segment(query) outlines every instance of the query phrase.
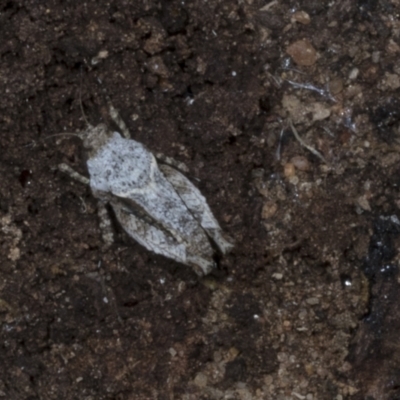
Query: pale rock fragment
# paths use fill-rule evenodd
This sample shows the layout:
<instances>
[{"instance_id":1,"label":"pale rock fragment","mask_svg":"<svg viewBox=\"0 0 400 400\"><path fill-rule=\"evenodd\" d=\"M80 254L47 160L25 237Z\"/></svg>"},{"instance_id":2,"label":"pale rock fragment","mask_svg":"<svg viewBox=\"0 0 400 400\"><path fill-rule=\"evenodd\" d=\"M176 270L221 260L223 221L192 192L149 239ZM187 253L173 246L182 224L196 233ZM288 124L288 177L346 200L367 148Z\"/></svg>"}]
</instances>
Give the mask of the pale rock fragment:
<instances>
[{"instance_id":1,"label":"pale rock fragment","mask_svg":"<svg viewBox=\"0 0 400 400\"><path fill-rule=\"evenodd\" d=\"M332 95L336 95L343 91L343 81L339 78L333 78L329 83L329 91Z\"/></svg>"},{"instance_id":2,"label":"pale rock fragment","mask_svg":"<svg viewBox=\"0 0 400 400\"><path fill-rule=\"evenodd\" d=\"M310 305L316 305L320 303L318 302L320 302L318 298L314 297L309 297L311 298L306 299L306 303Z\"/></svg>"},{"instance_id":3,"label":"pale rock fragment","mask_svg":"<svg viewBox=\"0 0 400 400\"><path fill-rule=\"evenodd\" d=\"M199 387L206 387L207 385L207 376L203 373L199 372L194 379L194 384Z\"/></svg>"},{"instance_id":4,"label":"pale rock fragment","mask_svg":"<svg viewBox=\"0 0 400 400\"><path fill-rule=\"evenodd\" d=\"M295 167L297 169L301 171L308 171L310 168L310 164L306 157L302 156L295 156L291 158L291 162Z\"/></svg>"},{"instance_id":5,"label":"pale rock fragment","mask_svg":"<svg viewBox=\"0 0 400 400\"><path fill-rule=\"evenodd\" d=\"M384 77L380 83L380 88L384 90L395 90L399 88L400 86L400 79L399 75L386 72Z\"/></svg>"},{"instance_id":6,"label":"pale rock fragment","mask_svg":"<svg viewBox=\"0 0 400 400\"><path fill-rule=\"evenodd\" d=\"M262 209L262 219L267 219L272 217L276 212L278 208L277 204L274 202L265 202Z\"/></svg>"},{"instance_id":7,"label":"pale rock fragment","mask_svg":"<svg viewBox=\"0 0 400 400\"><path fill-rule=\"evenodd\" d=\"M323 120L327 118L331 115L331 113L330 109L323 105L322 103L317 102L312 105L313 121L319 121Z\"/></svg>"},{"instance_id":8,"label":"pale rock fragment","mask_svg":"<svg viewBox=\"0 0 400 400\"><path fill-rule=\"evenodd\" d=\"M300 23L304 25L308 25L311 21L310 15L307 12L303 11L298 11L294 13L291 19L291 22L296 22Z\"/></svg>"},{"instance_id":9,"label":"pale rock fragment","mask_svg":"<svg viewBox=\"0 0 400 400\"><path fill-rule=\"evenodd\" d=\"M291 44L287 47L286 52L292 57L296 64L303 66L312 66L317 60L317 53L315 49L309 40L305 39L301 39Z\"/></svg>"},{"instance_id":10,"label":"pale rock fragment","mask_svg":"<svg viewBox=\"0 0 400 400\"><path fill-rule=\"evenodd\" d=\"M307 112L305 105L294 95L284 94L282 101L282 107L288 112L290 117L295 124L301 123L305 121Z\"/></svg>"},{"instance_id":11,"label":"pale rock fragment","mask_svg":"<svg viewBox=\"0 0 400 400\"><path fill-rule=\"evenodd\" d=\"M295 176L295 167L293 163L286 163L284 167L284 174L286 178L290 178L294 176Z\"/></svg>"},{"instance_id":12,"label":"pale rock fragment","mask_svg":"<svg viewBox=\"0 0 400 400\"><path fill-rule=\"evenodd\" d=\"M358 197L357 201L357 205L363 209L365 211L371 211L371 207L368 200L365 195Z\"/></svg>"}]
</instances>

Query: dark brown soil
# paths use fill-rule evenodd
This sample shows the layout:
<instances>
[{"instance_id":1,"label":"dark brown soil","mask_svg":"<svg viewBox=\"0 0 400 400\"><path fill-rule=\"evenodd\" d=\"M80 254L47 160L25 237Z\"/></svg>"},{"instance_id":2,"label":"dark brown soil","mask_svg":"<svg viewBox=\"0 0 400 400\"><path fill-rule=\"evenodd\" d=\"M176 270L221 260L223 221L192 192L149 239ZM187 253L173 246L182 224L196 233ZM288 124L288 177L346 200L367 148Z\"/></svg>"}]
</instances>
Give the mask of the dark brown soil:
<instances>
[{"instance_id":1,"label":"dark brown soil","mask_svg":"<svg viewBox=\"0 0 400 400\"><path fill-rule=\"evenodd\" d=\"M66 399L275 399L343 399L394 400L400 398L399 286L400 204L400 0L281 1L241 0L167 0L58 1L0 1L0 147L0 312L1 334L0 399ZM97 218L97 203L88 188L56 170L62 161L85 175L85 157L78 137L46 137L56 133L85 130L80 101L90 123L110 122L106 105L107 95L121 114L135 139L152 149L184 162L226 232L235 239L236 246L213 275L200 280L191 269L149 252L131 239L115 224L117 242L105 251ZM291 134L290 119L308 148Z\"/></svg>"}]
</instances>

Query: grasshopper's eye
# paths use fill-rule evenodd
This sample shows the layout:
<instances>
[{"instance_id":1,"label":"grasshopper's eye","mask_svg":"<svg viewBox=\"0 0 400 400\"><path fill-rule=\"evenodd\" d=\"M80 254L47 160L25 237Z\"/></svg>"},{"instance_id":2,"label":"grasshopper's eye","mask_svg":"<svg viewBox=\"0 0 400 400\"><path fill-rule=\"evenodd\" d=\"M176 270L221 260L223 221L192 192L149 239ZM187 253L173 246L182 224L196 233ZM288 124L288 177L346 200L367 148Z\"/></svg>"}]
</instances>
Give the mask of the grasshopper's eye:
<instances>
[{"instance_id":1,"label":"grasshopper's eye","mask_svg":"<svg viewBox=\"0 0 400 400\"><path fill-rule=\"evenodd\" d=\"M96 151L102 147L111 137L111 133L108 129L105 124L99 124L97 127L90 126L83 135L83 144L85 148L89 151Z\"/></svg>"}]
</instances>

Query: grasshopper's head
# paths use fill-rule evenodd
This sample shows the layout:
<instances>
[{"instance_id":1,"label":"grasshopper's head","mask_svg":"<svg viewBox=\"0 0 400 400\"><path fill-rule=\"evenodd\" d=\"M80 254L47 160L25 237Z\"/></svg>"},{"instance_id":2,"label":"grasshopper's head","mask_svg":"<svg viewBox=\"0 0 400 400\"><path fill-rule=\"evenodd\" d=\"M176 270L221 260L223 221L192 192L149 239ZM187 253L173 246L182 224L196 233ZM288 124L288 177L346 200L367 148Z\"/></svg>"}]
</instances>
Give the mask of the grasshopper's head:
<instances>
[{"instance_id":1,"label":"grasshopper's head","mask_svg":"<svg viewBox=\"0 0 400 400\"><path fill-rule=\"evenodd\" d=\"M83 132L78 135L82 138L84 148L86 149L90 157L94 156L100 148L102 148L109 140L114 132L111 132L105 124L100 124L96 126L89 125L87 130Z\"/></svg>"}]
</instances>

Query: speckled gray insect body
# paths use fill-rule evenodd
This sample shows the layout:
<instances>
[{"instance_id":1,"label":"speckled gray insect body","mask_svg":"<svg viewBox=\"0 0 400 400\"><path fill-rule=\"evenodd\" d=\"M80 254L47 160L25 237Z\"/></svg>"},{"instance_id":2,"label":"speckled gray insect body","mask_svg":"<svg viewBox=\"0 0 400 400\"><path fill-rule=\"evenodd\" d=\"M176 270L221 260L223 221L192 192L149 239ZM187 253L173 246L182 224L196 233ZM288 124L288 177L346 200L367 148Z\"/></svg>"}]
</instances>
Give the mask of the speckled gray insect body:
<instances>
[{"instance_id":1,"label":"speckled gray insect body","mask_svg":"<svg viewBox=\"0 0 400 400\"><path fill-rule=\"evenodd\" d=\"M100 200L100 206L111 205L120 224L129 235L149 250L190 266L200 275L208 274L214 266L214 251L209 239L214 242L223 255L234 246L224 236L223 232L200 191L174 166L156 160L155 156L140 143L129 138L129 132L115 109L111 105L110 114L120 127L125 137L119 133L110 131L103 123L95 127L89 126L88 130L79 134L88 153L87 165L90 178L80 177L64 164L60 165L60 169L71 174L81 181L89 184L95 197Z\"/></svg>"}]
</instances>

